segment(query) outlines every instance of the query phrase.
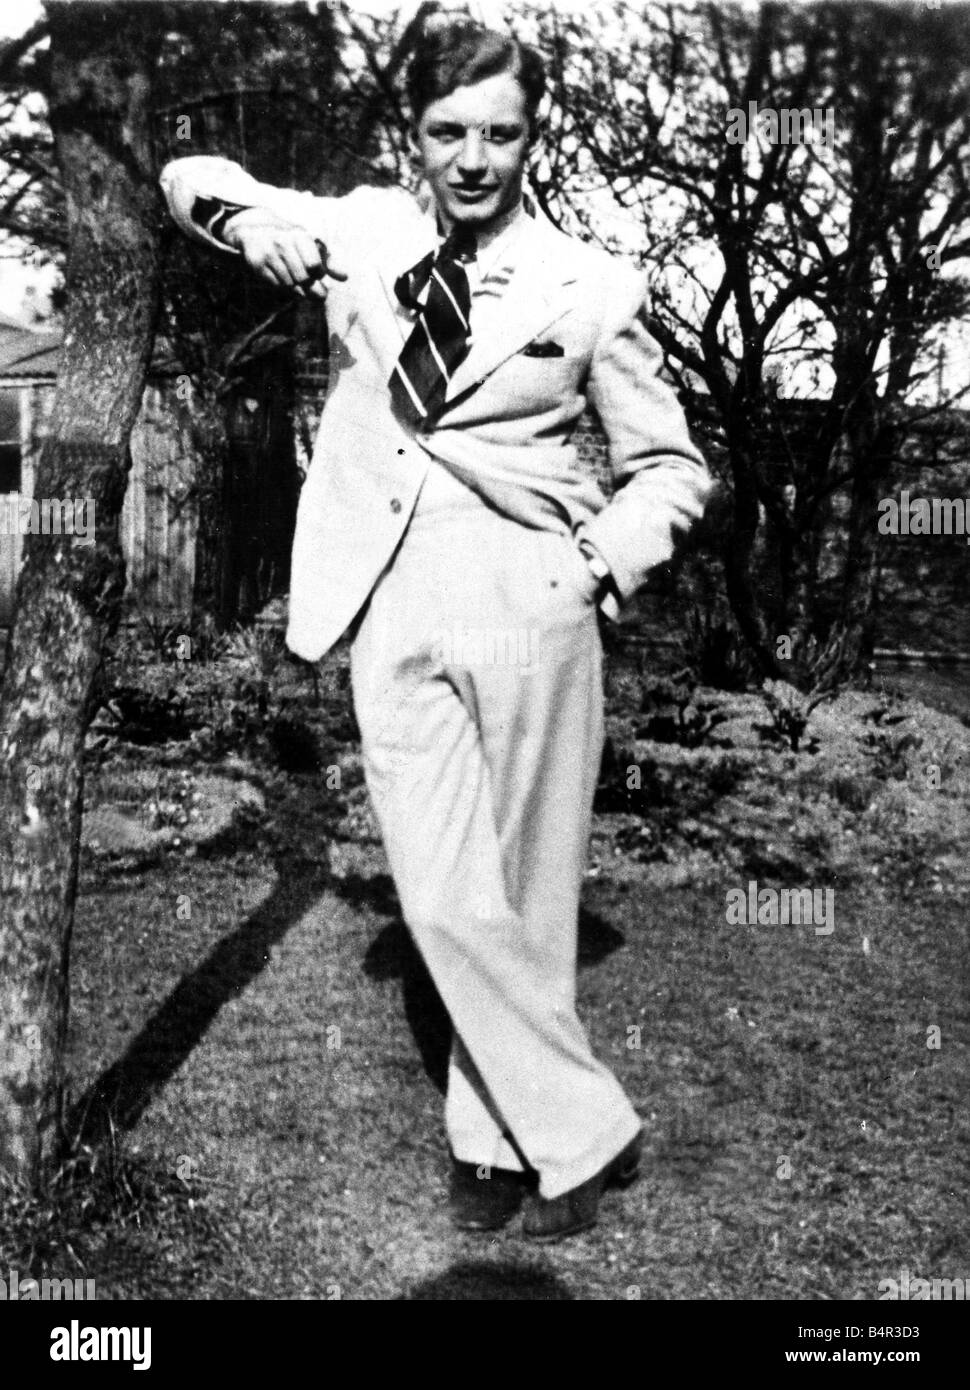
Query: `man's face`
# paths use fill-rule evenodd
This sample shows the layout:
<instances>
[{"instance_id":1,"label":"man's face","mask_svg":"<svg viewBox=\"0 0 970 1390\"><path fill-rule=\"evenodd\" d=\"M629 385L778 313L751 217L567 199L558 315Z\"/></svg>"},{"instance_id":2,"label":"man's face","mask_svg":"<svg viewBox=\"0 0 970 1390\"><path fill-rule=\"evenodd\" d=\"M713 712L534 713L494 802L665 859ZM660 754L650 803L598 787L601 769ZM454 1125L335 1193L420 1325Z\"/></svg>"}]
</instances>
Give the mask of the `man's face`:
<instances>
[{"instance_id":1,"label":"man's face","mask_svg":"<svg viewBox=\"0 0 970 1390\"><path fill-rule=\"evenodd\" d=\"M529 142L529 126L523 90L514 77L505 72L459 88L427 106L418 123L415 142L446 229L459 222L483 231L518 203Z\"/></svg>"}]
</instances>

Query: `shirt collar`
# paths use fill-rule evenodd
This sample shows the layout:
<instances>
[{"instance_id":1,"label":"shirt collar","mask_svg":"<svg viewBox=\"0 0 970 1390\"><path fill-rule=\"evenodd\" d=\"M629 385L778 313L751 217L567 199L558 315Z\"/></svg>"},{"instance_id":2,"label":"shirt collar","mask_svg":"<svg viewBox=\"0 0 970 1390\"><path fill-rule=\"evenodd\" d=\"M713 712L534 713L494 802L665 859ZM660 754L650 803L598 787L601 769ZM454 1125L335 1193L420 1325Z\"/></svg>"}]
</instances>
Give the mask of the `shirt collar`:
<instances>
[{"instance_id":1,"label":"shirt collar","mask_svg":"<svg viewBox=\"0 0 970 1390\"><path fill-rule=\"evenodd\" d=\"M526 218L530 215L525 207L528 195L524 194L513 208L503 215L498 224L491 226L488 231L477 235L477 261L479 273L483 275L496 265L501 257L509 248L522 229ZM424 183L418 193L418 200L423 210L435 229L438 246L445 238L437 231L437 220L435 203L430 187Z\"/></svg>"}]
</instances>

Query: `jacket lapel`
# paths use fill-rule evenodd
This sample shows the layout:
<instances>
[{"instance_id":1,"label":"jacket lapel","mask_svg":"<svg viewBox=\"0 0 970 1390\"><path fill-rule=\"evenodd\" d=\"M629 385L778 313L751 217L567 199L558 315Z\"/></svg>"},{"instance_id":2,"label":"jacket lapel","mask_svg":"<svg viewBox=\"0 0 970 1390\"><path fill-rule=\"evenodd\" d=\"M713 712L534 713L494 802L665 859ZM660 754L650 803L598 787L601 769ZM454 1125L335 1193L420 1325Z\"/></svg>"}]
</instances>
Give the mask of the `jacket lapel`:
<instances>
[{"instance_id":1,"label":"jacket lapel","mask_svg":"<svg viewBox=\"0 0 970 1390\"><path fill-rule=\"evenodd\" d=\"M508 284L482 332L475 330L468 355L453 374L445 400L450 403L470 388L477 385L508 359L566 313L570 307L559 291L577 278L561 252L568 242L538 212L535 219L526 218L521 235L510 250L514 265Z\"/></svg>"},{"instance_id":2,"label":"jacket lapel","mask_svg":"<svg viewBox=\"0 0 970 1390\"><path fill-rule=\"evenodd\" d=\"M389 237L382 254L377 257L378 274L398 331L399 341L395 341L392 357L396 360L403 342L407 340L413 327L412 315L400 304L395 291L395 283L400 275L414 266L437 246L437 230L433 213L415 200L414 213L403 226L395 225L393 237Z\"/></svg>"},{"instance_id":3,"label":"jacket lapel","mask_svg":"<svg viewBox=\"0 0 970 1390\"><path fill-rule=\"evenodd\" d=\"M534 218L525 217L522 232L511 249L512 274L483 331L474 333L469 353L452 376L445 399L449 403L480 382L516 352L565 314L569 307L558 292L562 286L574 282L577 277L563 251L570 244L539 211ZM413 328L413 318L401 305L394 289L400 274L411 268L437 246L436 224L432 208L416 200L414 206L415 215L403 225L397 224L383 254L377 257L377 270L397 332L391 351L389 371Z\"/></svg>"}]
</instances>

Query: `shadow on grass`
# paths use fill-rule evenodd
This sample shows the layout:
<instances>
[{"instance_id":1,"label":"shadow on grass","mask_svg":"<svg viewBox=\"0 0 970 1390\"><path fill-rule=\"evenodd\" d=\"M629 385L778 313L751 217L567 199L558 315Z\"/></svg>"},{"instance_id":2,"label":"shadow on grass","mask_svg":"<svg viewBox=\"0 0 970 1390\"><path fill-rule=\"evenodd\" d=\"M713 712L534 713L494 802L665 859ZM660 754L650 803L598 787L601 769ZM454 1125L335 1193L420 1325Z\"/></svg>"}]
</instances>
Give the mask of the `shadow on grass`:
<instances>
[{"instance_id":1,"label":"shadow on grass","mask_svg":"<svg viewBox=\"0 0 970 1390\"><path fill-rule=\"evenodd\" d=\"M397 1301L571 1301L573 1297L561 1280L548 1271L533 1267L470 1261L461 1261L438 1275L415 1284L400 1295Z\"/></svg>"},{"instance_id":2,"label":"shadow on grass","mask_svg":"<svg viewBox=\"0 0 970 1390\"><path fill-rule=\"evenodd\" d=\"M328 866L312 866L302 875L294 873L292 864L277 863L277 888L237 929L221 939L199 966L184 976L130 1044L124 1054L101 1074L75 1103L69 1116L68 1133L87 1144L96 1144L110 1137L111 1129L128 1130L135 1125L156 1096L198 1044L226 1001L242 992L267 966L272 949L331 884Z\"/></svg>"},{"instance_id":3,"label":"shadow on grass","mask_svg":"<svg viewBox=\"0 0 970 1390\"><path fill-rule=\"evenodd\" d=\"M427 1075L439 1092L445 1093L452 1034L451 1020L432 978L403 921L399 919L382 928L369 946L363 962L364 973L373 980L382 981L398 978L401 982L403 1005L406 1018Z\"/></svg>"},{"instance_id":4,"label":"shadow on grass","mask_svg":"<svg viewBox=\"0 0 970 1390\"><path fill-rule=\"evenodd\" d=\"M380 918L397 918L381 928L367 951L363 965L364 974L373 980L401 979L405 1014L428 1077L440 1092L445 1090L451 1039L451 1021L430 975L401 918L392 879L386 874L332 878L327 865L301 859L295 863L285 851L273 855L277 879L272 895L235 930L222 938L196 968L183 977L118 1059L102 1073L73 1105L67 1131L80 1142L93 1145L108 1139L112 1130L127 1131L134 1125L201 1040L223 1006L256 979L270 960L271 950L328 889L359 909ZM623 943L624 937L595 914L583 911L580 918L579 964L596 964ZM323 816L321 842L325 844L329 817Z\"/></svg>"},{"instance_id":5,"label":"shadow on grass","mask_svg":"<svg viewBox=\"0 0 970 1390\"><path fill-rule=\"evenodd\" d=\"M381 930L370 945L364 960L364 973L374 980L400 979L405 1014L428 1077L443 1095L446 1089L452 1029L450 1018L430 974L401 918ZM582 910L580 914L578 958L581 967L596 964L624 943L623 935L593 913ZM381 877L362 881L372 899L371 906L378 911L377 902L381 901L388 912L396 910L397 902L390 877ZM355 891L347 892L347 880L340 892L357 902Z\"/></svg>"}]
</instances>

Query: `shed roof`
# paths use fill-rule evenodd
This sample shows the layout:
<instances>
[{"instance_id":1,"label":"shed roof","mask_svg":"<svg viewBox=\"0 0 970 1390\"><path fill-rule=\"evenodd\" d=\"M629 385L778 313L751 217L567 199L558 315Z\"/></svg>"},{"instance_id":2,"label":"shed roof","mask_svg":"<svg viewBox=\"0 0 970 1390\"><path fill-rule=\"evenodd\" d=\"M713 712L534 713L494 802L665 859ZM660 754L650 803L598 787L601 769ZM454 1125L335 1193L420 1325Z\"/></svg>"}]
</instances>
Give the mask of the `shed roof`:
<instances>
[{"instance_id":1,"label":"shed roof","mask_svg":"<svg viewBox=\"0 0 970 1390\"><path fill-rule=\"evenodd\" d=\"M7 378L17 379L43 377L53 379L56 375L62 335L59 331L29 329L19 326L4 318L0 320L0 379Z\"/></svg>"},{"instance_id":2,"label":"shed roof","mask_svg":"<svg viewBox=\"0 0 970 1390\"><path fill-rule=\"evenodd\" d=\"M60 330L27 328L0 315L0 384L39 379L48 380L53 384L57 374L63 334ZM155 340L150 372L153 378L173 376L182 370L167 340L159 335Z\"/></svg>"}]
</instances>

